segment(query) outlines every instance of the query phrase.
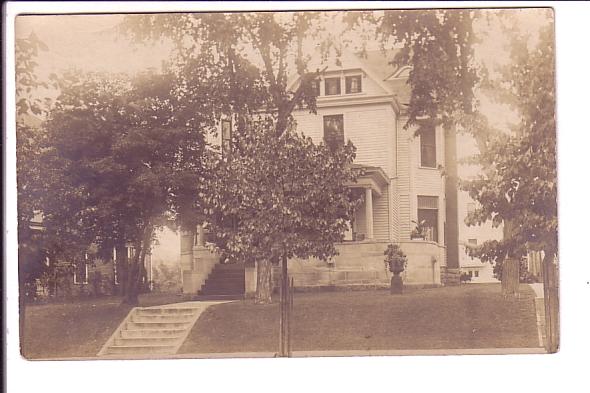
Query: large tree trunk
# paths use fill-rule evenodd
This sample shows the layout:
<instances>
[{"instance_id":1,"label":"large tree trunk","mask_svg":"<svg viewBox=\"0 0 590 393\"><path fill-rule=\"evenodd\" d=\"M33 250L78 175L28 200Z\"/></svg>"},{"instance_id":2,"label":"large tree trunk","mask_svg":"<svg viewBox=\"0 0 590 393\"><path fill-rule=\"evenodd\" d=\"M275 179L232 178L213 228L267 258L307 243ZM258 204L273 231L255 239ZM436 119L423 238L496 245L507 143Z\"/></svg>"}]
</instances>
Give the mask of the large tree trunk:
<instances>
[{"instance_id":1,"label":"large tree trunk","mask_svg":"<svg viewBox=\"0 0 590 393\"><path fill-rule=\"evenodd\" d=\"M459 271L460 267L459 260L459 242L458 238L459 232L458 219L458 175L456 126L452 126L444 128L445 142L445 152L444 163L446 175L445 178L445 212L446 220L444 241L446 249L447 258L446 263L448 269Z\"/></svg>"},{"instance_id":2,"label":"large tree trunk","mask_svg":"<svg viewBox=\"0 0 590 393\"><path fill-rule=\"evenodd\" d=\"M264 258L257 261L257 281L255 299L255 304L267 304L271 303L272 299L272 262L268 259Z\"/></svg>"},{"instance_id":3,"label":"large tree trunk","mask_svg":"<svg viewBox=\"0 0 590 393\"><path fill-rule=\"evenodd\" d=\"M141 243L137 243L135 247L135 253L132 258L128 265L127 274L125 294L123 301L123 303L133 306L137 306L139 302L138 299L138 278L140 269L139 268L139 262L141 247Z\"/></svg>"},{"instance_id":4,"label":"large tree trunk","mask_svg":"<svg viewBox=\"0 0 590 393\"><path fill-rule=\"evenodd\" d=\"M504 259L502 267L501 282L502 295L506 297L509 296L516 296L519 290L520 272L520 258L510 253ZM504 240L510 239L512 235L512 221L508 220L504 220L503 233Z\"/></svg>"},{"instance_id":5,"label":"large tree trunk","mask_svg":"<svg viewBox=\"0 0 590 393\"><path fill-rule=\"evenodd\" d=\"M139 302L138 297L141 277L141 272L147 250L151 242L153 228L148 224L144 230L144 235L142 240L136 243L135 248L135 253L128 267L126 285L127 285L126 292L123 303L134 306L138 306Z\"/></svg>"},{"instance_id":6,"label":"large tree trunk","mask_svg":"<svg viewBox=\"0 0 590 393\"><path fill-rule=\"evenodd\" d=\"M117 290L118 295L125 296L126 292L127 284L126 286L127 278L127 274L129 262L127 252L127 247L124 244L116 246L116 253L117 259L116 263L118 287Z\"/></svg>"},{"instance_id":7,"label":"large tree trunk","mask_svg":"<svg viewBox=\"0 0 590 393\"><path fill-rule=\"evenodd\" d=\"M520 263L518 259L514 258L506 258L503 262L502 270L501 285L502 289L502 293L505 297L510 296L517 296L519 289L519 279L520 275L519 273Z\"/></svg>"},{"instance_id":8,"label":"large tree trunk","mask_svg":"<svg viewBox=\"0 0 590 393\"><path fill-rule=\"evenodd\" d=\"M546 350L550 353L556 353L559 347L559 288L558 267L555 260L556 252L554 247L545 250L545 255L543 261L543 279L544 295L545 317L545 324L546 340L545 344Z\"/></svg>"}]
</instances>

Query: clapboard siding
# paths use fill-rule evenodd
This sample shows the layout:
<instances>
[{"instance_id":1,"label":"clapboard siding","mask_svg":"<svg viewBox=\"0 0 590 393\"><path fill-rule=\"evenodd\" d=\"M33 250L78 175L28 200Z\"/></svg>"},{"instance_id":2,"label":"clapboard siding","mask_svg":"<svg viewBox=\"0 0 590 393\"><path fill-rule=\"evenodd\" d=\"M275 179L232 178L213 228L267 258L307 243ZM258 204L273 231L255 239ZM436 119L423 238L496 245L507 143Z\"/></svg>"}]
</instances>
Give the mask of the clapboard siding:
<instances>
[{"instance_id":1,"label":"clapboard siding","mask_svg":"<svg viewBox=\"0 0 590 393\"><path fill-rule=\"evenodd\" d=\"M397 187L398 209L397 213L399 230L398 235L399 241L409 240L411 226L411 203L410 199L411 187L411 164L410 166L411 155L410 144L413 131L402 128L407 120L406 118L399 118L397 125Z\"/></svg>"},{"instance_id":2,"label":"clapboard siding","mask_svg":"<svg viewBox=\"0 0 590 393\"><path fill-rule=\"evenodd\" d=\"M399 236L400 232L399 225L399 195L397 190L398 186L398 179L393 179L390 185L389 189L389 193L391 200L390 206L391 206L390 215L390 219L391 241L399 241Z\"/></svg>"},{"instance_id":3,"label":"clapboard siding","mask_svg":"<svg viewBox=\"0 0 590 393\"><path fill-rule=\"evenodd\" d=\"M374 236L375 240L381 241L385 241L389 240L389 196L388 189L384 189L382 195L378 196L374 195L373 200L373 220Z\"/></svg>"},{"instance_id":4,"label":"clapboard siding","mask_svg":"<svg viewBox=\"0 0 590 393\"><path fill-rule=\"evenodd\" d=\"M351 140L357 149L355 163L378 167L382 168L389 177L393 177L395 160L393 136L395 128L395 115L389 104L371 104L367 105L346 106L323 108L318 108L317 115L311 114L304 110L295 111L293 116L297 124L297 131L311 137L317 143L323 142L323 116L330 115L342 114L344 119L344 134L346 140Z\"/></svg>"}]
</instances>

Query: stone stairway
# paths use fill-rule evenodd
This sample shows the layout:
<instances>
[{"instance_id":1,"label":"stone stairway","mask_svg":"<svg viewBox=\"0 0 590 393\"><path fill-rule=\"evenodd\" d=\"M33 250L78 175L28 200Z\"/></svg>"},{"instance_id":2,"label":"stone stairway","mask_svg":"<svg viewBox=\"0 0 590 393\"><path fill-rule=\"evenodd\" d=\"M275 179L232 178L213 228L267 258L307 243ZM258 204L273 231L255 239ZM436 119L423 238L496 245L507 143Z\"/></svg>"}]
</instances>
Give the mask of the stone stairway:
<instances>
[{"instance_id":1,"label":"stone stairway","mask_svg":"<svg viewBox=\"0 0 590 393\"><path fill-rule=\"evenodd\" d=\"M136 358L175 354L187 337L198 318L208 306L223 302L186 302L175 304L151 307L136 307L131 311L109 339L98 354L99 357L129 358Z\"/></svg>"},{"instance_id":2,"label":"stone stairway","mask_svg":"<svg viewBox=\"0 0 590 393\"><path fill-rule=\"evenodd\" d=\"M203 300L208 299L212 300L217 299L240 299L244 297L245 289L245 269L244 264L237 263L225 264L218 263L207 278L203 286L199 292L197 298Z\"/></svg>"}]
</instances>

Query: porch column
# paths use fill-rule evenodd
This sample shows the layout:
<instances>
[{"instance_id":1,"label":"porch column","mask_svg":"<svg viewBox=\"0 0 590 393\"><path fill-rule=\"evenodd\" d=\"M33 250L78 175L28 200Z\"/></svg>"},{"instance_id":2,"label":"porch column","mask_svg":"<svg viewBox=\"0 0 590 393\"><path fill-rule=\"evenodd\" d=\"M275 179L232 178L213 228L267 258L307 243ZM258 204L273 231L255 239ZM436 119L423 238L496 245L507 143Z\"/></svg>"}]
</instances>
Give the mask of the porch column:
<instances>
[{"instance_id":1,"label":"porch column","mask_svg":"<svg viewBox=\"0 0 590 393\"><path fill-rule=\"evenodd\" d=\"M202 224L198 225L197 226L197 242L196 246L199 247L204 247L205 243L204 239L205 239L204 233L204 229Z\"/></svg>"},{"instance_id":2,"label":"porch column","mask_svg":"<svg viewBox=\"0 0 590 393\"><path fill-rule=\"evenodd\" d=\"M182 229L180 235L180 249L181 267L181 271L193 269L193 243L194 235L193 231L186 230Z\"/></svg>"},{"instance_id":3,"label":"porch column","mask_svg":"<svg viewBox=\"0 0 590 393\"><path fill-rule=\"evenodd\" d=\"M365 189L365 205L366 231L366 235L367 239L373 239L373 216L372 193L372 189L369 187Z\"/></svg>"}]
</instances>

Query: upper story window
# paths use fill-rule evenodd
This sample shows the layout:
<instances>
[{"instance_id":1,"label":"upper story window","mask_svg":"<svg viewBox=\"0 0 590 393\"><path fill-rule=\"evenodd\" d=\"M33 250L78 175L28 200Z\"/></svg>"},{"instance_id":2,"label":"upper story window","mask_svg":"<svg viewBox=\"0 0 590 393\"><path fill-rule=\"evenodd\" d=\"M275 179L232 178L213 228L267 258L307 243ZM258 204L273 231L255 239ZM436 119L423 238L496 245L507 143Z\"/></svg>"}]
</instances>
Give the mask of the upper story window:
<instances>
[{"instance_id":1,"label":"upper story window","mask_svg":"<svg viewBox=\"0 0 590 393\"><path fill-rule=\"evenodd\" d=\"M434 127L428 127L423 130L420 136L420 147L421 167L436 168L436 140L435 131Z\"/></svg>"},{"instance_id":2,"label":"upper story window","mask_svg":"<svg viewBox=\"0 0 590 393\"><path fill-rule=\"evenodd\" d=\"M361 75L357 75L353 76L347 76L345 79L345 88L346 94L350 94L363 92L362 91L362 80Z\"/></svg>"},{"instance_id":3,"label":"upper story window","mask_svg":"<svg viewBox=\"0 0 590 393\"><path fill-rule=\"evenodd\" d=\"M323 117L324 131L324 141L327 146L333 149L344 145L344 132L343 115L331 115Z\"/></svg>"},{"instance_id":4,"label":"upper story window","mask_svg":"<svg viewBox=\"0 0 590 393\"><path fill-rule=\"evenodd\" d=\"M334 78L326 78L325 81L325 95L340 95L341 93L340 79L341 78L338 77Z\"/></svg>"},{"instance_id":5,"label":"upper story window","mask_svg":"<svg viewBox=\"0 0 590 393\"><path fill-rule=\"evenodd\" d=\"M476 210L475 205L475 203L469 202L471 203L467 203L467 211L468 213L472 213Z\"/></svg>"},{"instance_id":6,"label":"upper story window","mask_svg":"<svg viewBox=\"0 0 590 393\"><path fill-rule=\"evenodd\" d=\"M468 244L471 246L477 246L478 243L476 238L472 239L468 239Z\"/></svg>"},{"instance_id":7,"label":"upper story window","mask_svg":"<svg viewBox=\"0 0 590 393\"><path fill-rule=\"evenodd\" d=\"M316 96L320 96L320 80L318 79L311 81L311 88L314 93Z\"/></svg>"},{"instance_id":8,"label":"upper story window","mask_svg":"<svg viewBox=\"0 0 590 393\"><path fill-rule=\"evenodd\" d=\"M221 124L222 140L222 155L226 155L230 154L231 150L232 127L231 120L222 120Z\"/></svg>"}]
</instances>

